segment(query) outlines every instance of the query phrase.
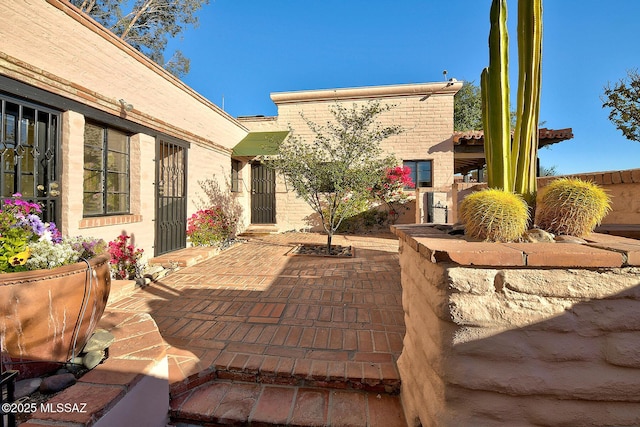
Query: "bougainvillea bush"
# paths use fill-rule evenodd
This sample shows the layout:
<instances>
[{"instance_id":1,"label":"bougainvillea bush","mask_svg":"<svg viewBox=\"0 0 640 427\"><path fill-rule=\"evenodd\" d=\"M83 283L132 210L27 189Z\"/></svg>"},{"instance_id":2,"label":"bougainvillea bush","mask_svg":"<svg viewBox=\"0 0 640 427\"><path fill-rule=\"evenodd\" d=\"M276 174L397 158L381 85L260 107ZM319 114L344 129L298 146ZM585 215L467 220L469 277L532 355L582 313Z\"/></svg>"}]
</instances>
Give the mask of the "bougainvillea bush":
<instances>
[{"instance_id":1,"label":"bougainvillea bush","mask_svg":"<svg viewBox=\"0 0 640 427\"><path fill-rule=\"evenodd\" d=\"M128 243L130 237L124 234L119 236L108 244L109 248L109 252L111 256L110 265L113 277L122 280L138 278L142 276L142 266L140 261L143 254L143 249L136 249L133 245Z\"/></svg>"},{"instance_id":2,"label":"bougainvillea bush","mask_svg":"<svg viewBox=\"0 0 640 427\"><path fill-rule=\"evenodd\" d=\"M389 217L389 221L394 224L400 216L402 210L409 210L408 203L410 199L408 194L403 190L406 188L414 188L415 186L411 177L411 169L407 167L398 166L386 169L383 178L377 184L372 187L371 192L374 198L382 202L386 205Z\"/></svg>"},{"instance_id":3,"label":"bougainvillea bush","mask_svg":"<svg viewBox=\"0 0 640 427\"><path fill-rule=\"evenodd\" d=\"M232 222L221 207L214 207L212 208L202 209L193 214L188 220L187 229L187 235L194 246L214 246L222 243L231 237L232 231Z\"/></svg>"}]
</instances>

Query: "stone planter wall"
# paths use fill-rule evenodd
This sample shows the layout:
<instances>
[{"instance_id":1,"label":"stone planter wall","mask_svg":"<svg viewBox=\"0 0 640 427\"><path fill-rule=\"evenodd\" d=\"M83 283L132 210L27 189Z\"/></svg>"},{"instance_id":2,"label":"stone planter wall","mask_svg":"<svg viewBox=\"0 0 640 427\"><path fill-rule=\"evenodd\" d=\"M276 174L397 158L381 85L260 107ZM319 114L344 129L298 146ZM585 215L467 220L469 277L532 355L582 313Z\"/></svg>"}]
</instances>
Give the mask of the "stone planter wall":
<instances>
[{"instance_id":1,"label":"stone planter wall","mask_svg":"<svg viewBox=\"0 0 640 427\"><path fill-rule=\"evenodd\" d=\"M399 237L406 333L403 352L398 362L402 383L401 397L409 425L438 426L627 426L640 424L640 267L640 241L592 234L587 245L563 244L514 244L472 243L446 235L426 226L393 226Z\"/></svg>"}]
</instances>

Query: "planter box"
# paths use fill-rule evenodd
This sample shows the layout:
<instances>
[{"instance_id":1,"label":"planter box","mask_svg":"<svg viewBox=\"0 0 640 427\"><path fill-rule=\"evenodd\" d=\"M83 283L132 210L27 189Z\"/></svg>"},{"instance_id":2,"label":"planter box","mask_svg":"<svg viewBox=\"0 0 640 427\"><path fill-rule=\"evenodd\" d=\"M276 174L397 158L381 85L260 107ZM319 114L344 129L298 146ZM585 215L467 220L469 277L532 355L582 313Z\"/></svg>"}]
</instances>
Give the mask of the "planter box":
<instances>
[{"instance_id":1,"label":"planter box","mask_svg":"<svg viewBox=\"0 0 640 427\"><path fill-rule=\"evenodd\" d=\"M403 352L398 362L402 382L401 397L409 425L442 426L636 425L640 419L640 265L640 241L596 234L589 236L587 245L559 243L541 244L474 243L452 237L426 226L416 225L391 227L399 238L406 331Z\"/></svg>"},{"instance_id":2,"label":"planter box","mask_svg":"<svg viewBox=\"0 0 640 427\"><path fill-rule=\"evenodd\" d=\"M74 354L78 354L94 330L104 311L110 290L109 255L105 254L90 260L91 269L83 262L64 266L49 270L40 270L0 275L0 334L3 362L7 368L19 369L23 378L38 375L69 360Z\"/></svg>"}]
</instances>

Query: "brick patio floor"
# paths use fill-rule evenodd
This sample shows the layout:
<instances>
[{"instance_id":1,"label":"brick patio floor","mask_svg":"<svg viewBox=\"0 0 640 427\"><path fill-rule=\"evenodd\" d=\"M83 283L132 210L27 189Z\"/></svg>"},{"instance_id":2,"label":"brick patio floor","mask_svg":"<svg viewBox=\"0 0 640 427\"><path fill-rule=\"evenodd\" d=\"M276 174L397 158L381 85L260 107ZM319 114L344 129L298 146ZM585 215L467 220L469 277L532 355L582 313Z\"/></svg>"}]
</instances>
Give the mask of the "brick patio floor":
<instances>
[{"instance_id":1,"label":"brick patio floor","mask_svg":"<svg viewBox=\"0 0 640 427\"><path fill-rule=\"evenodd\" d=\"M287 233L250 238L210 259L180 270L143 289L112 303L110 308L150 313L168 346L173 415L189 413L188 419L204 422L230 423L229 415L218 416L227 401L242 402L245 407L234 406L236 421L285 418L276 424L317 425L341 425L348 413L361 421L361 425L375 425L374 419L386 420L384 425L404 425L398 398L400 379L395 363L402 349L404 326L396 239L392 235L366 236L336 236L333 243L355 247L356 258L286 256L297 243L324 243L326 236L309 233ZM313 413L305 405L315 408L315 420L296 419ZM281 408L278 414L265 413L261 408Z\"/></svg>"}]
</instances>

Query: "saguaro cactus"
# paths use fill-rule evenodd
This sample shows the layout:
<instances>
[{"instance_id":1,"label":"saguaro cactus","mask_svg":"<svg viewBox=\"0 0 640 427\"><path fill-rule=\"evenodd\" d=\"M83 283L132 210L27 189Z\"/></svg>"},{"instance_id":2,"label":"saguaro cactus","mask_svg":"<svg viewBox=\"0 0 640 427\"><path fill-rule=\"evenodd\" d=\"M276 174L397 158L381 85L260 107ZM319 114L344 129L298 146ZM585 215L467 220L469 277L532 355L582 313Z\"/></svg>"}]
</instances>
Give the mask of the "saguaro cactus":
<instances>
[{"instance_id":1,"label":"saguaro cactus","mask_svg":"<svg viewBox=\"0 0 640 427\"><path fill-rule=\"evenodd\" d=\"M493 0L490 14L491 26L489 38L490 64L482 72L481 83L483 110L483 124L485 135L485 150L489 186L520 194L531 204L535 199L538 138L538 121L541 78L542 24L542 0L518 0L518 47L519 65L518 94L516 112L516 123L513 140L511 136L509 108L508 57L508 34L506 26L507 12L506 0Z\"/></svg>"}]
</instances>

